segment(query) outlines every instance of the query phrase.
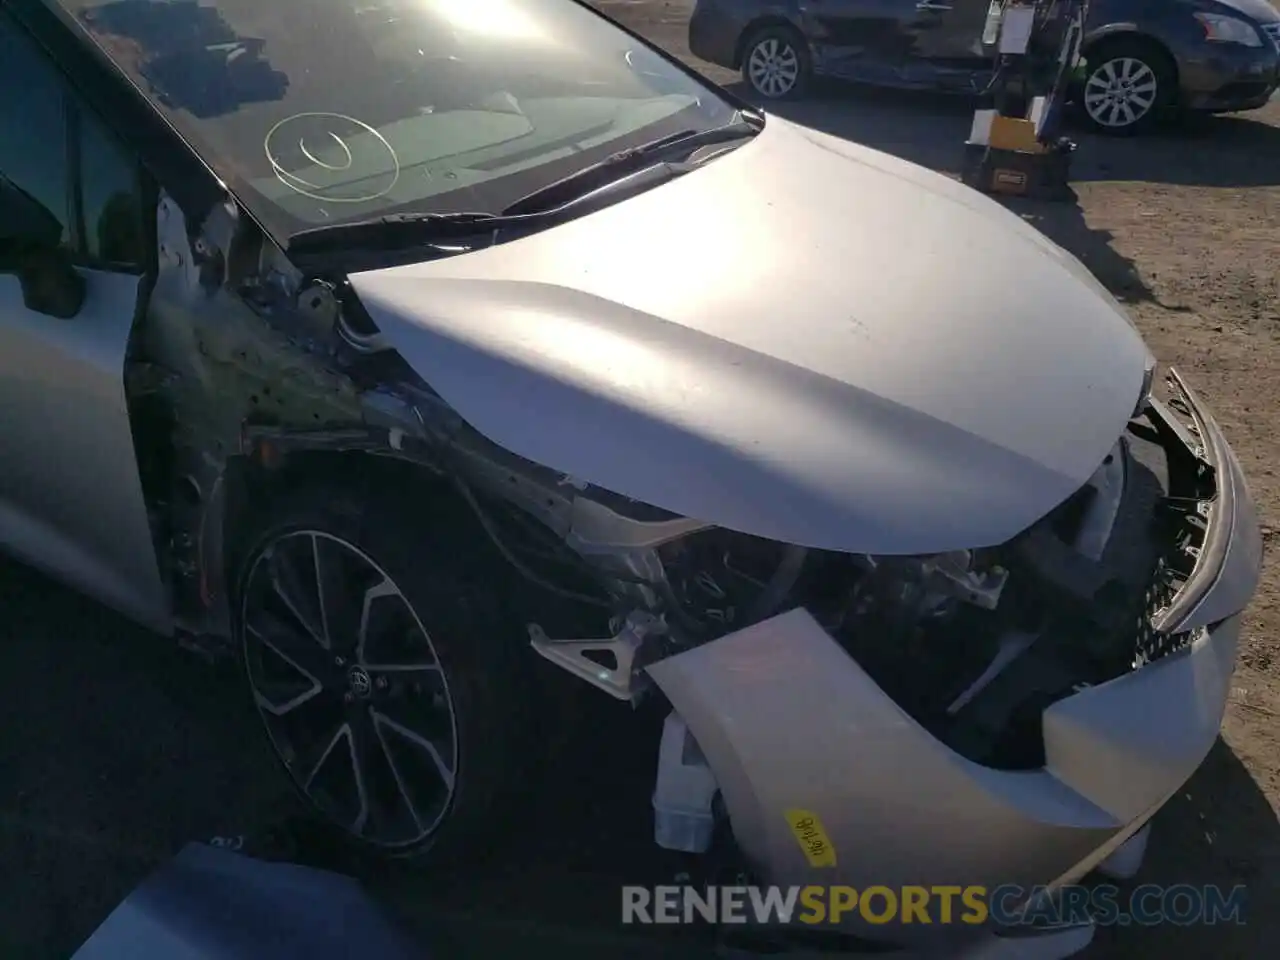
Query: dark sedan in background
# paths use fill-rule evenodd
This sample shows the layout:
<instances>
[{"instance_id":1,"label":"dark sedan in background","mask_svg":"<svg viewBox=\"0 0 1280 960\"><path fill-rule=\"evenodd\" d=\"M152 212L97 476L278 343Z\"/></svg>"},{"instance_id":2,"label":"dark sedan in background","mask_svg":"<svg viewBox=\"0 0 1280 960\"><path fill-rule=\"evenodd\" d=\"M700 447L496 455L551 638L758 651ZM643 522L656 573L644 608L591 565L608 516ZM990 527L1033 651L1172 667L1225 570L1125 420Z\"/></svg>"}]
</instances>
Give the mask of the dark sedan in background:
<instances>
[{"instance_id":1,"label":"dark sedan in background","mask_svg":"<svg viewBox=\"0 0 1280 960\"><path fill-rule=\"evenodd\" d=\"M988 84L993 51L981 41L989 0L697 0L689 27L689 47L697 57L740 71L758 96L775 99L800 96L816 74L884 86L978 92ZM1083 53L1087 64L1073 98L1089 125L1105 133L1130 133L1180 111L1233 112L1264 106L1280 84L1280 13L1266 0L1094 0L1090 7Z\"/></svg>"}]
</instances>

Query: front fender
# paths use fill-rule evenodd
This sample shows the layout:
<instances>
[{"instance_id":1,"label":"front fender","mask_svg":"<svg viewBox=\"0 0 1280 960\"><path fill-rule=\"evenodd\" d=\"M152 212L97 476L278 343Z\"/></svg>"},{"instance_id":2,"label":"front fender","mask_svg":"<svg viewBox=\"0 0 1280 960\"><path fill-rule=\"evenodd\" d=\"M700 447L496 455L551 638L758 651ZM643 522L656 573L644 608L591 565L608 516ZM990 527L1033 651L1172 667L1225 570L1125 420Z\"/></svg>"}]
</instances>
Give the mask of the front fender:
<instances>
[{"instance_id":1,"label":"front fender","mask_svg":"<svg viewBox=\"0 0 1280 960\"><path fill-rule=\"evenodd\" d=\"M1138 25L1131 22L1113 22L1090 27L1086 31L1080 48L1087 52L1089 48L1094 46L1102 40L1117 36L1129 34L1138 35Z\"/></svg>"}]
</instances>

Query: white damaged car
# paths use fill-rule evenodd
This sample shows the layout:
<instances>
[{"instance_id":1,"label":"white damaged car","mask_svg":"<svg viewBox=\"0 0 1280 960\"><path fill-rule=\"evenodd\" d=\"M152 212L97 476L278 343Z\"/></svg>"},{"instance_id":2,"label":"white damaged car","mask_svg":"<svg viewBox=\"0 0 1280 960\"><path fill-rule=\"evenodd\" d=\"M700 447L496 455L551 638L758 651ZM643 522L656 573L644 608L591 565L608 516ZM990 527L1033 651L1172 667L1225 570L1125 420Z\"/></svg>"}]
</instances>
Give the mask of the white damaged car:
<instances>
[{"instance_id":1,"label":"white damaged car","mask_svg":"<svg viewBox=\"0 0 1280 960\"><path fill-rule=\"evenodd\" d=\"M543 657L625 705L647 696L671 707L655 779L656 840L698 852L721 816L755 877L772 884L1063 884L1099 866L1129 870L1149 819L1194 771L1218 736L1243 611L1257 586L1262 542L1246 481L1211 412L1176 372L1163 402L1151 391L1155 362L1123 312L1080 263L987 198L906 162L758 113L574 0L313 0L306 12L253 0L6 0L0 7L0 85L27 91L0 104L0 442L0 541L9 551L157 630L235 650L271 743L302 795L360 846L393 856L441 856L472 843L498 810L533 787L521 771L533 668ZM906 943L939 927L861 927L851 913L849 932ZM796 810L823 827L823 857L796 838ZM1080 930L1043 932L1049 950L1081 942Z\"/></svg>"}]
</instances>

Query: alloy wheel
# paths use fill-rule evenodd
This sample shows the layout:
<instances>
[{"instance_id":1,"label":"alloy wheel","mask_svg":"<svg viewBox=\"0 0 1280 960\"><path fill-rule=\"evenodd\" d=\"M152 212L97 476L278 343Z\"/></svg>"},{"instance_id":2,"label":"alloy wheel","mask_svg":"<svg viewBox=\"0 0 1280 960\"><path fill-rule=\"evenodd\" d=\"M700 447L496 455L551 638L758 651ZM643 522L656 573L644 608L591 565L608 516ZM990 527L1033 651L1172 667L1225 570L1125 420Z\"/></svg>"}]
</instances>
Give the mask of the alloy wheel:
<instances>
[{"instance_id":1,"label":"alloy wheel","mask_svg":"<svg viewBox=\"0 0 1280 960\"><path fill-rule=\"evenodd\" d=\"M747 74L753 87L764 96L772 98L783 98L795 88L800 76L801 64L799 55L791 43L777 37L767 37L753 47L748 57Z\"/></svg>"},{"instance_id":2,"label":"alloy wheel","mask_svg":"<svg viewBox=\"0 0 1280 960\"><path fill-rule=\"evenodd\" d=\"M356 837L380 848L415 846L433 833L449 811L458 770L457 718L443 667L416 611L392 579L371 557L349 542L321 531L301 530L279 536L257 557L246 578L241 609L245 662L254 699L273 746L301 791L322 813Z\"/></svg>"},{"instance_id":3,"label":"alloy wheel","mask_svg":"<svg viewBox=\"0 0 1280 960\"><path fill-rule=\"evenodd\" d=\"M1100 126L1112 129L1120 129L1137 124L1149 114L1156 102L1159 91L1156 73L1145 61L1132 57L1120 57L1104 62L1091 72L1085 83L1083 97L1085 109L1091 119Z\"/></svg>"}]
</instances>

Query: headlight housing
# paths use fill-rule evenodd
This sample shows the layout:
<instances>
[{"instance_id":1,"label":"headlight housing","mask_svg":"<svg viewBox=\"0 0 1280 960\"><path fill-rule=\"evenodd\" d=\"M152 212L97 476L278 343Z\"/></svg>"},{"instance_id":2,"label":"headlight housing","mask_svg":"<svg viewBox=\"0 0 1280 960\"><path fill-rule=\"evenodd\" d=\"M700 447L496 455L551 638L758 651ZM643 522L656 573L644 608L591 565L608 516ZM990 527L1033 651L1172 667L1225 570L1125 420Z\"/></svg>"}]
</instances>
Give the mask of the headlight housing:
<instances>
[{"instance_id":1,"label":"headlight housing","mask_svg":"<svg viewBox=\"0 0 1280 960\"><path fill-rule=\"evenodd\" d=\"M1204 29L1207 41L1214 42L1236 44L1253 48L1262 47L1262 39L1258 31L1249 23L1237 18L1215 13L1195 13L1194 16Z\"/></svg>"}]
</instances>

